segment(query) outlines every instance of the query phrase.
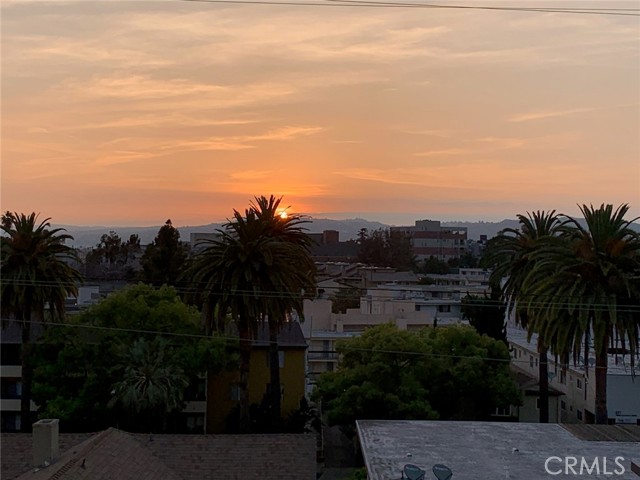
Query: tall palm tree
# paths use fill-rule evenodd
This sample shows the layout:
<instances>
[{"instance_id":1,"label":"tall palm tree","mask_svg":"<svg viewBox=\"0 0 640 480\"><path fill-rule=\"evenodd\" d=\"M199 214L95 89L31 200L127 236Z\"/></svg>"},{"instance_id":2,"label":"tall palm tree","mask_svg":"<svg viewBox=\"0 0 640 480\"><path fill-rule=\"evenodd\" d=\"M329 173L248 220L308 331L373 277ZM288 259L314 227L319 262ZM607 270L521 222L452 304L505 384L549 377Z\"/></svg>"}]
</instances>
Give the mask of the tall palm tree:
<instances>
[{"instance_id":1,"label":"tall palm tree","mask_svg":"<svg viewBox=\"0 0 640 480\"><path fill-rule=\"evenodd\" d=\"M564 232L567 242L554 247L541 249L536 255L536 266L525 283L536 299L544 305L545 315L540 317L539 329L542 337L553 346L566 363L572 353L575 361L590 336L593 340L596 358L595 373L595 423L608 423L608 416L606 395L607 389L608 345L615 336L623 340L623 348L630 352L632 365L639 350L640 324L640 234L630 229L630 224L637 219L625 220L629 207L625 203L614 210L613 205L602 204L599 208L585 205L580 207L586 223L585 229L573 218L566 216L567 222Z\"/></svg>"},{"instance_id":2,"label":"tall palm tree","mask_svg":"<svg viewBox=\"0 0 640 480\"><path fill-rule=\"evenodd\" d=\"M190 280L202 299L207 331L211 332L215 328L216 318L230 312L237 326L240 339L240 431L249 431L249 409L248 386L251 346L258 324L271 319L285 319L292 309L302 311L302 285L309 285L309 271L299 263L300 247L296 242L285 241L274 233L279 227L268 222L259 216L260 207L253 204L242 214L234 209L234 216L218 231L219 237L209 241L207 246L196 258L185 274Z\"/></svg>"},{"instance_id":3,"label":"tall palm tree","mask_svg":"<svg viewBox=\"0 0 640 480\"><path fill-rule=\"evenodd\" d=\"M531 292L525 288L525 281L535 265L535 259L531 256L544 244L558 241L561 223L554 211L536 211L525 215L517 215L520 225L519 229L508 228L500 232L493 242L487 256L488 262L494 266L490 282L495 286L500 288L507 303L507 311L509 315L515 311L515 320L527 330L530 339L536 331L536 323L534 319L542 312L534 308L535 303L531 302ZM538 336L539 369L540 411L539 422L548 424L549 418L548 385L548 347L541 336ZM531 309L522 308L525 305L531 305Z\"/></svg>"},{"instance_id":4,"label":"tall palm tree","mask_svg":"<svg viewBox=\"0 0 640 480\"><path fill-rule=\"evenodd\" d=\"M301 275L290 276L287 285L282 285L282 293L270 303L267 319L269 328L269 350L270 384L269 390L272 427L275 431L280 428L281 414L281 398L278 335L282 326L287 320L287 316L294 311L303 319L303 299L314 296L316 287L315 276L315 264L310 253L313 241L301 225L310 221L299 215L291 215L286 213L286 209L280 207L282 197L278 198L272 195L268 199L264 196L257 197L250 207L263 226L263 234L278 241L285 242L291 246L289 262L297 267Z\"/></svg>"},{"instance_id":5,"label":"tall palm tree","mask_svg":"<svg viewBox=\"0 0 640 480\"><path fill-rule=\"evenodd\" d=\"M77 283L81 281L81 274L67 262L77 260L74 250L64 242L73 238L60 228L50 229L49 217L39 222L37 214L33 213L29 215L7 212L2 216L1 259L2 278L0 284L2 309L3 315L19 323L21 330L22 391L21 398L21 430L27 433L30 429L30 402L33 371L30 361L31 349L31 326L33 322L43 322L60 320L64 317L66 297L70 295L77 295Z\"/></svg>"}]
</instances>

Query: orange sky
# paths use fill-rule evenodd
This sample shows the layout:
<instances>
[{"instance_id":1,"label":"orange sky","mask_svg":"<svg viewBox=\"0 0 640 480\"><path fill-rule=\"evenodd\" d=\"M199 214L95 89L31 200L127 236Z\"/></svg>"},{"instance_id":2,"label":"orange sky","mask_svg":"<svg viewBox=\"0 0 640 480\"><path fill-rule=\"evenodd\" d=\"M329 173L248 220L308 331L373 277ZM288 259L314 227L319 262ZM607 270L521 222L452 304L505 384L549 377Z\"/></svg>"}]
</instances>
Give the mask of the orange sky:
<instances>
[{"instance_id":1,"label":"orange sky","mask_svg":"<svg viewBox=\"0 0 640 480\"><path fill-rule=\"evenodd\" d=\"M553 208L575 216L578 203L631 203L633 216L640 215L640 27L637 17L463 10L243 5L165 1L30 2L5 0L2 4L2 210L35 211L64 224L157 225L170 217L177 226L209 223L230 216L233 208L243 209L254 195L283 194L294 211L338 218L358 216L400 225L418 218L484 220L509 218L528 210ZM552 6L604 6L602 2L569 1ZM547 5L535 0L528 2L492 2L500 6ZM638 8L637 2L611 2L607 6Z\"/></svg>"}]
</instances>

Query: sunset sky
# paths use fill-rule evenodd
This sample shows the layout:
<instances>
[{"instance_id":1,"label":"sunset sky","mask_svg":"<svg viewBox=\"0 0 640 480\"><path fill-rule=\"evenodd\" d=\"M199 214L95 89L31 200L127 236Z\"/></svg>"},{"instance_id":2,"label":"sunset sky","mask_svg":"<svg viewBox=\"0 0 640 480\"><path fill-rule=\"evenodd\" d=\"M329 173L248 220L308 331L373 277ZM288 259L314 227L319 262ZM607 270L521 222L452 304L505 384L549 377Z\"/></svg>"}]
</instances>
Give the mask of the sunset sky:
<instances>
[{"instance_id":1,"label":"sunset sky","mask_svg":"<svg viewBox=\"0 0 640 480\"><path fill-rule=\"evenodd\" d=\"M554 209L576 216L578 203L631 203L633 217L640 214L640 17L458 9L337 7L208 3L172 0L35 2L2 1L2 210L40 212L57 223L84 225L159 225L170 217L177 226L216 222L245 207L254 195L282 194L292 211L338 219L359 217L397 225L422 218L449 220L498 220L534 209ZM458 1L451 4L637 8L639 2L506 2Z\"/></svg>"}]
</instances>

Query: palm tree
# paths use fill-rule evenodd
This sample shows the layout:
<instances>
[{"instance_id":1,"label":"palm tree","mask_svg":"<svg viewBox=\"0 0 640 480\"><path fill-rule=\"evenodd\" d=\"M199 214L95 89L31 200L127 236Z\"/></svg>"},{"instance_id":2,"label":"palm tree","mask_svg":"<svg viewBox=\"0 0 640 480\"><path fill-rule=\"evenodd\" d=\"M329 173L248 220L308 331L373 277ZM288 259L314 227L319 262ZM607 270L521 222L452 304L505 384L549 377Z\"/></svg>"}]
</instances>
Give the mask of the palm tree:
<instances>
[{"instance_id":1,"label":"palm tree","mask_svg":"<svg viewBox=\"0 0 640 480\"><path fill-rule=\"evenodd\" d=\"M509 315L515 310L516 321L527 330L530 339L536 331L536 325L535 318L542 312L533 308L535 304L531 302L531 294L525 287L525 281L535 265L535 259L531 257L543 244L551 242L555 243L558 239L561 223L554 211L545 212L541 211L537 211L523 215L518 215L520 229L506 228L493 241L487 256L489 263L495 266L491 276L491 283L496 287L501 288L502 294L507 303L507 311ZM543 340L542 336L538 336L539 369L540 409L540 423L548 423L549 419L548 384L548 346ZM531 305L531 309L522 308L524 304Z\"/></svg>"},{"instance_id":2,"label":"palm tree","mask_svg":"<svg viewBox=\"0 0 640 480\"><path fill-rule=\"evenodd\" d=\"M30 429L30 402L33 371L30 361L31 349L31 324L35 322L58 321L64 317L66 297L70 295L77 295L77 283L81 281L81 274L67 262L77 260L74 250L64 242L73 239L60 228L50 229L49 217L38 223L38 215L33 212L29 215L7 212L2 216L1 259L2 280L0 284L3 315L19 323L21 330L22 343L21 350L22 377L21 412L21 430L27 433Z\"/></svg>"},{"instance_id":3,"label":"palm tree","mask_svg":"<svg viewBox=\"0 0 640 480\"><path fill-rule=\"evenodd\" d=\"M126 368L123 379L114 386L114 396L111 403L121 403L128 413L135 416L141 413L143 420L142 425L144 429L153 429L153 421L162 418L162 430L165 430L166 413L180 406L182 402L184 390L188 385L188 379L182 370L170 362L165 355L167 343L158 336L151 343L139 338L125 355Z\"/></svg>"},{"instance_id":4,"label":"palm tree","mask_svg":"<svg viewBox=\"0 0 640 480\"><path fill-rule=\"evenodd\" d=\"M632 366L639 350L640 324L640 234L630 229L630 224L637 219L624 220L629 208L625 203L614 210L613 206L602 204L599 208L583 205L580 209L585 218L586 228L582 227L575 219L562 215L568 220L563 233L568 242L554 247L541 249L536 255L536 266L525 283L535 298L545 306L545 315L540 317L539 329L542 337L553 346L565 363L573 353L574 361L578 357L584 343L587 350L589 336L593 338L596 359L595 372L595 411L596 423L608 423L608 416L606 396L607 388L608 346L614 336L622 339L624 348L630 353Z\"/></svg>"},{"instance_id":5,"label":"palm tree","mask_svg":"<svg viewBox=\"0 0 640 480\"><path fill-rule=\"evenodd\" d=\"M272 430L278 430L280 426L281 414L281 398L278 335L289 314L294 311L303 319L304 297L314 296L316 287L315 276L315 265L310 253L313 241L301 225L309 221L300 215L288 215L285 210L280 208L282 197L278 198L272 195L268 199L264 196L255 198L255 202L249 206L263 226L263 235L291 245L289 262L297 267L301 275L291 276L287 281L289 285L282 285L283 290L280 295L271 302L267 314L267 318L269 329L269 350L270 384L269 390L272 426Z\"/></svg>"},{"instance_id":6,"label":"palm tree","mask_svg":"<svg viewBox=\"0 0 640 480\"><path fill-rule=\"evenodd\" d=\"M256 199L257 205L253 204L242 214L234 209L234 216L218 232L218 239L210 240L208 246L199 254L185 274L193 283L202 300L206 329L210 333L214 330L216 322L229 311L237 326L240 340L240 431L249 431L249 412L248 383L251 346L258 324L270 319L285 319L292 309L302 312L302 286L310 286L308 265L298 263L300 256L300 245L293 241L284 241L282 236L276 234L281 227L267 221L260 207L261 199ZM292 228L289 232L295 239L295 224L292 219Z\"/></svg>"}]
</instances>

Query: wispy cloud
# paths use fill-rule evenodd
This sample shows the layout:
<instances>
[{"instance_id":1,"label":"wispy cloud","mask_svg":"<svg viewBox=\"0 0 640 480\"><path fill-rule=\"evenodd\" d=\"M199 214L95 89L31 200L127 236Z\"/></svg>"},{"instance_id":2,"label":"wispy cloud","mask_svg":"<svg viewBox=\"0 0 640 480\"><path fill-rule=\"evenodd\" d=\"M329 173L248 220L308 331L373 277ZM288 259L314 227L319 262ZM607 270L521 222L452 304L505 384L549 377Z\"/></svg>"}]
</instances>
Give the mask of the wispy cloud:
<instances>
[{"instance_id":1,"label":"wispy cloud","mask_svg":"<svg viewBox=\"0 0 640 480\"><path fill-rule=\"evenodd\" d=\"M562 117L568 116L580 113L590 112L596 109L592 107L586 107L580 108L562 110L532 111L513 115L506 119L510 122L523 122L539 120L547 118Z\"/></svg>"}]
</instances>

